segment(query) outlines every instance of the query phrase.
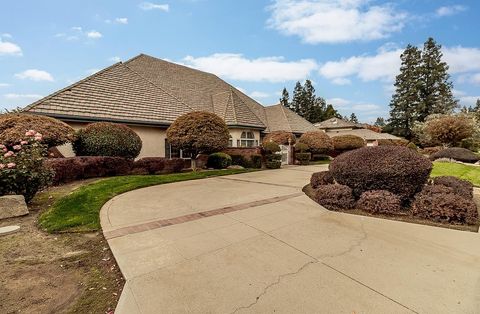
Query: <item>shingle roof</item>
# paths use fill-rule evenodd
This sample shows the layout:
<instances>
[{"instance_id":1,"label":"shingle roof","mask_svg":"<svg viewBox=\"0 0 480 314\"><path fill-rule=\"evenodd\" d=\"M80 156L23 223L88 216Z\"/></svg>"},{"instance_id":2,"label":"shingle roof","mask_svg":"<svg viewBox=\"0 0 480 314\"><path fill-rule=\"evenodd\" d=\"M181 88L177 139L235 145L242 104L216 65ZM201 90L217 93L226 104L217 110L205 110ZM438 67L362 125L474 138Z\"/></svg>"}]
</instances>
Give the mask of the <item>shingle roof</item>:
<instances>
[{"instance_id":1,"label":"shingle roof","mask_svg":"<svg viewBox=\"0 0 480 314\"><path fill-rule=\"evenodd\" d=\"M267 119L267 123L268 127L267 132L280 131L287 131L295 133L304 133L310 131L316 131L317 129L314 125L309 122L281 104L270 106L265 107L265 111Z\"/></svg>"},{"instance_id":2,"label":"shingle roof","mask_svg":"<svg viewBox=\"0 0 480 314\"><path fill-rule=\"evenodd\" d=\"M366 140L390 139L399 139L399 137L397 137L388 133L378 133L368 129L352 129L354 130L330 131L325 132L331 137L333 137L343 135L355 135L361 137Z\"/></svg>"},{"instance_id":3,"label":"shingle roof","mask_svg":"<svg viewBox=\"0 0 480 314\"><path fill-rule=\"evenodd\" d=\"M27 106L25 111L67 119L106 120L152 124L170 124L179 116L190 111L199 110L213 112L222 117L229 126L243 126L259 128L268 131L289 129L301 133L314 127L309 122L289 111L265 107L213 74L197 70L142 54L122 63L117 63L74 84Z\"/></svg>"},{"instance_id":4,"label":"shingle roof","mask_svg":"<svg viewBox=\"0 0 480 314\"><path fill-rule=\"evenodd\" d=\"M356 124L339 118L330 118L330 119L314 124L317 128L322 129L326 129L345 128L356 128Z\"/></svg>"}]
</instances>

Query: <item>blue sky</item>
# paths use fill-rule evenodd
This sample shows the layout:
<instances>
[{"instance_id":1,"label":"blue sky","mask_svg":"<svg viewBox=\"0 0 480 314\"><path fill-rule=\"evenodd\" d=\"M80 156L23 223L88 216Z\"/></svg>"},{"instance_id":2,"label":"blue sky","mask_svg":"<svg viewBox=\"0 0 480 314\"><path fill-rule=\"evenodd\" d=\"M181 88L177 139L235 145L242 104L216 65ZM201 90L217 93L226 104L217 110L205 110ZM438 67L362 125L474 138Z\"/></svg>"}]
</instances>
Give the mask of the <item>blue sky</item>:
<instances>
[{"instance_id":1,"label":"blue sky","mask_svg":"<svg viewBox=\"0 0 480 314\"><path fill-rule=\"evenodd\" d=\"M265 105L276 104L283 86L291 91L296 81L312 80L319 96L326 98L344 115L355 112L361 121L370 122L378 116L388 116L388 105L392 92L393 80L398 71L400 51L409 43L421 46L430 35L443 45L444 58L450 65L455 95L463 105L473 104L480 95L480 1L406 0L393 1L345 0L262 1L258 0L226 1L193 0L151 1L34 1L17 0L2 3L0 14L0 109L26 105L120 60L124 61L142 52L217 74L224 79Z\"/></svg>"}]
</instances>

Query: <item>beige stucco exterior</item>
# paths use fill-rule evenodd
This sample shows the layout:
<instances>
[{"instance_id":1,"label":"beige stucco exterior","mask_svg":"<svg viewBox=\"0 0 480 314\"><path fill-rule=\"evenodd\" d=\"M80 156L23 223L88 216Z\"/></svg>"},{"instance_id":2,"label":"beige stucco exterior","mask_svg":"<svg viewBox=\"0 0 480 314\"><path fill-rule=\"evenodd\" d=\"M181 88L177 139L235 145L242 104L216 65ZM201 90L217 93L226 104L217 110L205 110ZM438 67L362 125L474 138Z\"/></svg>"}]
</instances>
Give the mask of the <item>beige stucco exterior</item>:
<instances>
[{"instance_id":1,"label":"beige stucco exterior","mask_svg":"<svg viewBox=\"0 0 480 314\"><path fill-rule=\"evenodd\" d=\"M138 158L149 157L165 157L165 151L166 129L158 127L149 126L127 125L139 135L142 141L142 148ZM260 132L259 130L254 130L246 128L231 128L229 130L232 137L232 147L238 147L237 144L241 139L242 132L249 131L253 131L256 143L261 143ZM59 151L66 157L71 157L75 156L71 144L67 144L62 146L58 147ZM64 121L77 130L84 127L89 123L83 123Z\"/></svg>"}]
</instances>

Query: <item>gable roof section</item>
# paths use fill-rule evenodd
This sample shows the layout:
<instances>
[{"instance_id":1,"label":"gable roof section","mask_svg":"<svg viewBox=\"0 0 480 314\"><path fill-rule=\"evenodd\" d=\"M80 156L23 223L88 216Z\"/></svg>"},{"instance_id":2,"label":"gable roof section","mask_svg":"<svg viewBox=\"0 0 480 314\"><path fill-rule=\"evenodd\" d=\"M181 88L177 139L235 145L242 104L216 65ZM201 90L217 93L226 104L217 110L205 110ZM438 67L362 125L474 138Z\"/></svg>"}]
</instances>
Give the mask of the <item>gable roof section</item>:
<instances>
[{"instance_id":1,"label":"gable roof section","mask_svg":"<svg viewBox=\"0 0 480 314\"><path fill-rule=\"evenodd\" d=\"M347 130L337 131L334 130L325 132L331 137L333 137L343 135L355 135L361 137L366 140L390 139L399 139L399 137L393 135L388 133L378 133L368 129L355 129L351 130Z\"/></svg>"},{"instance_id":2,"label":"gable roof section","mask_svg":"<svg viewBox=\"0 0 480 314\"><path fill-rule=\"evenodd\" d=\"M316 123L315 126L316 127L320 129L327 129L346 128L356 128L356 124L339 118L331 118L326 120L319 123Z\"/></svg>"},{"instance_id":3,"label":"gable roof section","mask_svg":"<svg viewBox=\"0 0 480 314\"><path fill-rule=\"evenodd\" d=\"M55 117L65 120L92 121L107 121L153 125L169 125L180 115L193 111L206 111L215 113L224 119L228 126L249 127L269 131L283 130L298 133L315 130L312 124L281 105L265 107L215 75L145 55L141 54L123 63L117 63L86 78L27 106L23 111Z\"/></svg>"},{"instance_id":4,"label":"gable roof section","mask_svg":"<svg viewBox=\"0 0 480 314\"><path fill-rule=\"evenodd\" d=\"M171 124L178 116L193 110L189 106L183 103L167 92L156 86L121 63L117 63L78 82L38 101L25 108L25 111L68 119L83 120L107 120L125 122L133 122L155 124Z\"/></svg>"},{"instance_id":5,"label":"gable roof section","mask_svg":"<svg viewBox=\"0 0 480 314\"><path fill-rule=\"evenodd\" d=\"M270 106L265 107L265 111L268 123L268 132L279 131L286 131L294 133L304 133L310 131L317 131L318 129L314 127L314 125L309 122L281 104Z\"/></svg>"}]
</instances>

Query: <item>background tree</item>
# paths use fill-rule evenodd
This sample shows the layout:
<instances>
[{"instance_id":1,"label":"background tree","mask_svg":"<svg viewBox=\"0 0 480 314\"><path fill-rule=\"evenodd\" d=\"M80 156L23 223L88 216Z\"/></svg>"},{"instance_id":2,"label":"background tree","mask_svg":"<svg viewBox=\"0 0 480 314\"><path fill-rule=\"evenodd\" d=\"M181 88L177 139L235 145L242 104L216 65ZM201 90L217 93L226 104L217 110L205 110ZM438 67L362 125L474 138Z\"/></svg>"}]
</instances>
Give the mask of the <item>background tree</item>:
<instances>
[{"instance_id":1,"label":"background tree","mask_svg":"<svg viewBox=\"0 0 480 314\"><path fill-rule=\"evenodd\" d=\"M357 116L356 117L355 113L352 113L350 116L349 121L353 123L359 123Z\"/></svg>"},{"instance_id":2,"label":"background tree","mask_svg":"<svg viewBox=\"0 0 480 314\"><path fill-rule=\"evenodd\" d=\"M411 140L413 135L411 130L415 121L417 120L417 111L421 103L420 94L421 85L420 76L421 71L419 67L421 59L421 53L418 48L409 44L401 55L401 63L400 72L397 76L394 85L396 89L390 104L391 109L390 114L389 126L393 133Z\"/></svg>"},{"instance_id":3,"label":"background tree","mask_svg":"<svg viewBox=\"0 0 480 314\"><path fill-rule=\"evenodd\" d=\"M431 114L441 114L452 113L457 106L457 100L454 99L452 91L453 83L449 81L450 77L448 73L449 66L442 59L441 45L437 44L433 38L428 38L424 45L421 56L420 71L421 86L420 91L420 103L418 109L418 121L424 121L427 116Z\"/></svg>"},{"instance_id":4,"label":"background tree","mask_svg":"<svg viewBox=\"0 0 480 314\"><path fill-rule=\"evenodd\" d=\"M376 122L375 120L374 126L381 128L385 127L386 123L384 118L382 117L377 117Z\"/></svg>"},{"instance_id":5,"label":"background tree","mask_svg":"<svg viewBox=\"0 0 480 314\"><path fill-rule=\"evenodd\" d=\"M423 127L423 131L427 137L433 142L437 142L445 146L461 146L462 141L473 136L474 135L476 126L474 120L465 114L461 114L457 115L435 115L428 118Z\"/></svg>"},{"instance_id":6,"label":"background tree","mask_svg":"<svg viewBox=\"0 0 480 314\"><path fill-rule=\"evenodd\" d=\"M290 109L294 111L296 113L300 115L301 115L301 111L300 108L302 104L303 100L303 88L300 82L298 81L297 81L293 91L292 101L290 105Z\"/></svg>"},{"instance_id":7,"label":"background tree","mask_svg":"<svg viewBox=\"0 0 480 314\"><path fill-rule=\"evenodd\" d=\"M210 153L222 151L228 146L229 134L228 128L224 121L220 117L213 113L200 111L195 111L183 115L177 118L170 126L167 130L167 139L170 144L191 154L192 156L192 169L196 171L196 159L199 153Z\"/></svg>"},{"instance_id":8,"label":"background tree","mask_svg":"<svg viewBox=\"0 0 480 314\"><path fill-rule=\"evenodd\" d=\"M289 94L286 88L284 87L282 91L282 95L280 99L280 104L284 106L289 109L291 109L290 103L289 100Z\"/></svg>"}]
</instances>

